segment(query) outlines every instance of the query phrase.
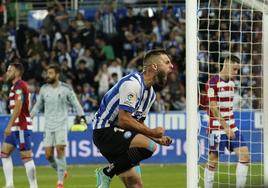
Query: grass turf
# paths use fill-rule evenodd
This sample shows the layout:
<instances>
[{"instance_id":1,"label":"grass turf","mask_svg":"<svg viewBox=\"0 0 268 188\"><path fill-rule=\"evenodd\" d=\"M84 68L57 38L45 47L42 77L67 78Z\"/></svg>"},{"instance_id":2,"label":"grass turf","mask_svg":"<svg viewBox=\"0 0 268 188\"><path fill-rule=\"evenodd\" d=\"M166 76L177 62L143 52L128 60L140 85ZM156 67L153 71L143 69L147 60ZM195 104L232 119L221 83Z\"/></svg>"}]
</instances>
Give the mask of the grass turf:
<instances>
[{"instance_id":1,"label":"grass turf","mask_svg":"<svg viewBox=\"0 0 268 188\"><path fill-rule=\"evenodd\" d=\"M145 188L182 188L186 187L186 167L184 164L180 165L163 165L156 164L152 165L142 165L142 177ZM65 182L65 188L91 188L95 187L95 177L94 170L100 166L92 165L86 166L68 166L69 176ZM235 165L220 165L221 175L215 174L215 181L220 180L221 184L219 185L215 183L214 187L218 187L222 188L229 187L234 187L235 179ZM39 188L51 188L55 187L56 183L56 172L52 168L45 166L47 167L37 167L37 175ZM259 185L263 182L263 178L260 174L261 170L261 165L251 165L249 172L250 176L247 181L247 184L256 185L254 186L246 186L249 187L262 187L257 185ZM16 188L28 188L28 182L26 176L24 167L14 167L14 179ZM118 177L115 177L111 184L111 188L124 188ZM4 186L4 176L2 170L0 170L0 187ZM203 175L203 171L201 167L200 169L201 175ZM201 187L203 187L203 183L201 179ZM229 170L232 173L228 173Z\"/></svg>"},{"instance_id":2,"label":"grass turf","mask_svg":"<svg viewBox=\"0 0 268 188\"><path fill-rule=\"evenodd\" d=\"M166 188L185 187L185 183L186 175L185 173L186 169L185 165L146 165L141 167L142 172L142 176L144 187L149 188ZM91 188L95 187L95 175L94 170L100 166L91 165L86 166L68 166L68 171L69 175L65 182L65 188ZM37 167L37 176L39 188L51 188L56 187L56 172L52 168L48 167ZM26 176L24 167L14 167L14 182L16 188L28 188L28 182ZM118 177L115 177L111 184L111 188L124 188ZM4 176L2 170L0 170L0 187L4 186Z\"/></svg>"}]
</instances>

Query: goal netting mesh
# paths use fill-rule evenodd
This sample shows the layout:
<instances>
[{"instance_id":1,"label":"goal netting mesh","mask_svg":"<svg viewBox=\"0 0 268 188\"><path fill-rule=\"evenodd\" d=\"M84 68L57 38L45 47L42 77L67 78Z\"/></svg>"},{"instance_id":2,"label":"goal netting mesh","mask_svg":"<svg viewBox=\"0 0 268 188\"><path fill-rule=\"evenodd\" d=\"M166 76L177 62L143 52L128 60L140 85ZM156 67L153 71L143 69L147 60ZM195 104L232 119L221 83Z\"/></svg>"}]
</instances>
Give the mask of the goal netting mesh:
<instances>
[{"instance_id":1,"label":"goal netting mesh","mask_svg":"<svg viewBox=\"0 0 268 188\"><path fill-rule=\"evenodd\" d=\"M263 33L263 15L267 5L268 1L262 0L198 0L198 48L199 76L198 80L199 84L199 106L201 111L200 116L199 151L199 186L204 188L204 170L208 159L209 145L209 137L207 133L208 120L209 120L206 110L208 106L206 99L205 85L210 77L220 72L223 60L226 56L235 55L241 59L239 75L234 79L235 86L234 105L233 107L235 119L235 124L242 133L250 152L250 162L247 179L247 187L263 187L264 178L263 167L263 158L264 160L263 149L262 117L263 107L262 85L263 65L262 45ZM236 183L236 168L237 158L235 154L231 153L226 150L224 154L219 156L219 161L215 175L213 187L235 187Z\"/></svg>"}]
</instances>

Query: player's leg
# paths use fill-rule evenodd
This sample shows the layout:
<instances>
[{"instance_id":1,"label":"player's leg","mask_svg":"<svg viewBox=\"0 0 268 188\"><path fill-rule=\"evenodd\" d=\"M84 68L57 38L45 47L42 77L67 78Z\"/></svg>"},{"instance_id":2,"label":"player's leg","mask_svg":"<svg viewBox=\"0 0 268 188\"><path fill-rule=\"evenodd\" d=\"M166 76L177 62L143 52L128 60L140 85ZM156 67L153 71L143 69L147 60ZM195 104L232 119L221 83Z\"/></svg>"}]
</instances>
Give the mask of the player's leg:
<instances>
[{"instance_id":1,"label":"player's leg","mask_svg":"<svg viewBox=\"0 0 268 188\"><path fill-rule=\"evenodd\" d=\"M238 162L236 170L236 186L237 188L241 188L245 187L247 178L248 168L250 160L250 157L248 148L245 143L243 137L240 132L241 131L236 131L235 133L235 137L236 136L234 140L232 140L231 145L236 154L238 158Z\"/></svg>"},{"instance_id":2,"label":"player's leg","mask_svg":"<svg viewBox=\"0 0 268 188\"><path fill-rule=\"evenodd\" d=\"M47 160L52 168L56 171L57 171L57 162L54 155L55 135L54 137L55 133L53 132L45 131L43 134L43 143L45 150L45 155Z\"/></svg>"},{"instance_id":3,"label":"player's leg","mask_svg":"<svg viewBox=\"0 0 268 188\"><path fill-rule=\"evenodd\" d=\"M112 177L116 174L118 175L128 170L138 164L142 160L150 157L156 149L156 144L150 139L142 135L138 134L138 136L135 132L127 131L116 127L107 128L102 130L94 130L93 135L93 139L95 144L100 150L102 154L111 164L105 168L96 170L97 182L97 187L104 188L108 188Z\"/></svg>"},{"instance_id":4,"label":"player's leg","mask_svg":"<svg viewBox=\"0 0 268 188\"><path fill-rule=\"evenodd\" d=\"M204 171L204 187L207 188L211 188L213 187L214 177L215 172L217 167L218 159L218 153L214 152L210 152L209 156L208 157L208 162L206 167Z\"/></svg>"},{"instance_id":5,"label":"player's leg","mask_svg":"<svg viewBox=\"0 0 268 188\"><path fill-rule=\"evenodd\" d=\"M60 131L56 131L55 134L56 145L57 155L57 170L58 178L57 187L63 187L64 177L67 170L66 171L67 167L65 152L65 148L67 143L67 131L62 130Z\"/></svg>"},{"instance_id":6,"label":"player's leg","mask_svg":"<svg viewBox=\"0 0 268 188\"><path fill-rule=\"evenodd\" d=\"M213 133L209 134L209 151L208 162L206 167L204 171L204 187L207 188L211 188L213 187L214 179L214 175L217 167L219 154L224 153L225 148L228 143L228 139L226 135L225 134L221 135L217 132L211 132Z\"/></svg>"},{"instance_id":7,"label":"player's leg","mask_svg":"<svg viewBox=\"0 0 268 188\"><path fill-rule=\"evenodd\" d=\"M16 143L15 139L14 138L13 132L10 136L5 137L4 143L2 144L1 153L1 157L3 169L6 184L5 185L6 187L10 187L10 188L14 187L13 176L13 165L11 156L10 156L15 147Z\"/></svg>"},{"instance_id":8,"label":"player's leg","mask_svg":"<svg viewBox=\"0 0 268 188\"><path fill-rule=\"evenodd\" d=\"M119 175L120 178L124 184L126 188L141 188L143 187L141 177L140 170L140 166L138 165L134 167L133 167L130 169Z\"/></svg>"},{"instance_id":9,"label":"player's leg","mask_svg":"<svg viewBox=\"0 0 268 188\"><path fill-rule=\"evenodd\" d=\"M104 168L104 173L111 177L115 175L115 174L119 175L123 182L129 186L127 187L133 187L142 185L141 178L137 178L137 177L136 173L132 173L136 171L134 170L128 170L130 169L138 164L139 164L139 162L152 156L157 147L156 143L147 137L143 135L139 134L137 134L132 140L127 151L115 160L113 162L109 167ZM133 174L133 178L131 177Z\"/></svg>"},{"instance_id":10,"label":"player's leg","mask_svg":"<svg viewBox=\"0 0 268 188\"><path fill-rule=\"evenodd\" d=\"M19 142L19 146L21 158L24 164L30 187L31 188L38 188L36 174L36 170L34 162L32 158L31 141L31 131L27 130L24 131L20 131L18 132L18 136L17 138Z\"/></svg>"}]
</instances>

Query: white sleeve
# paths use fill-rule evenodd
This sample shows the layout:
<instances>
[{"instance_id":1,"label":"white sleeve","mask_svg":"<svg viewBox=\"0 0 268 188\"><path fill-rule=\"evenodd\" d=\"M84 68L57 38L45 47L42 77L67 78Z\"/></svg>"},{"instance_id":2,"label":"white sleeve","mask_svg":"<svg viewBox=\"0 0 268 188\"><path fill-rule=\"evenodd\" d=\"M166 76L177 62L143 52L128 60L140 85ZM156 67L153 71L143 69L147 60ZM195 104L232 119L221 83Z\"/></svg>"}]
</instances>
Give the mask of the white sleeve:
<instances>
[{"instance_id":1,"label":"white sleeve","mask_svg":"<svg viewBox=\"0 0 268 188\"><path fill-rule=\"evenodd\" d=\"M126 81L120 86L119 91L119 97L120 99L119 104L119 108L120 110L124 110L132 113L134 111L135 107L138 102L140 95L140 85L137 81L129 80L131 81Z\"/></svg>"}]
</instances>

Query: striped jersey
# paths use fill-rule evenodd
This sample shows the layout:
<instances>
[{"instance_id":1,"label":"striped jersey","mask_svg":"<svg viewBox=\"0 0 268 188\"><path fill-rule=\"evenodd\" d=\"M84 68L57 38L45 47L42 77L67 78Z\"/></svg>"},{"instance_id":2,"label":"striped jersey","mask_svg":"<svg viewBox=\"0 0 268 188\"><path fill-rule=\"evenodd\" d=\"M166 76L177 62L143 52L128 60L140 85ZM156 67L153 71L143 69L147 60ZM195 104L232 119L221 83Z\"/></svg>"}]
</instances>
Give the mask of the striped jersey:
<instances>
[{"instance_id":1,"label":"striped jersey","mask_svg":"<svg viewBox=\"0 0 268 188\"><path fill-rule=\"evenodd\" d=\"M237 129L235 122L233 110L233 106L234 90L235 85L233 81L231 80L225 81L218 75L215 76L211 77L208 81L206 85L206 90L208 102L211 101L216 101L217 103L218 108L221 115L225 120L227 124L231 127L233 131L236 131ZM209 120L209 131L215 130L219 130L224 129L222 128L224 127L220 126L220 122L213 116L212 112L211 112L208 107L207 112L208 110Z\"/></svg>"},{"instance_id":2,"label":"striped jersey","mask_svg":"<svg viewBox=\"0 0 268 188\"><path fill-rule=\"evenodd\" d=\"M19 80L15 82L15 83L11 88L9 95L9 107L11 114L13 114L16 100L21 100L22 102L22 106L21 111L18 117L15 121L11 128L11 131L28 130L32 130L32 122L30 117L29 108L30 95L27 83L22 80Z\"/></svg>"},{"instance_id":3,"label":"striped jersey","mask_svg":"<svg viewBox=\"0 0 268 188\"><path fill-rule=\"evenodd\" d=\"M93 129L100 129L113 126L116 126L117 117L118 117L119 110L123 110L131 113L133 118L134 118L138 121L144 121L154 101L156 96L154 90L152 86L147 88L145 85L144 80L142 73L131 73L118 81L104 96L102 100L99 108L94 117L93 122Z\"/></svg>"}]
</instances>

